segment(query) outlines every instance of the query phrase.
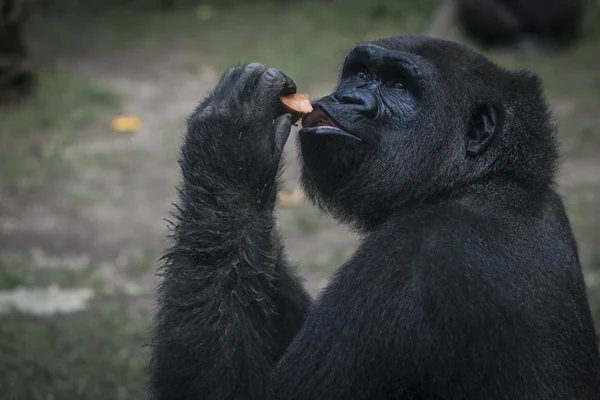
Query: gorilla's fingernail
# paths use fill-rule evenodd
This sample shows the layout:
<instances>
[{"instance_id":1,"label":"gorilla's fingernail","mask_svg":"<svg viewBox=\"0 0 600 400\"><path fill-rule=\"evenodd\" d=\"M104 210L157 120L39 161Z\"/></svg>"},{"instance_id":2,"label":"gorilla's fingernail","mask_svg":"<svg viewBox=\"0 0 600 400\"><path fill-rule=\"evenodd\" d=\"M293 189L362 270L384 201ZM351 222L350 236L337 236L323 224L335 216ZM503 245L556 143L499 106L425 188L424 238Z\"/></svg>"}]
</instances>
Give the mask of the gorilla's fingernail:
<instances>
[{"instance_id":1,"label":"gorilla's fingernail","mask_svg":"<svg viewBox=\"0 0 600 400\"><path fill-rule=\"evenodd\" d=\"M297 89L296 85L290 78L286 77L286 80L284 88L282 92L282 94L288 95L289 94L295 94L297 93Z\"/></svg>"}]
</instances>

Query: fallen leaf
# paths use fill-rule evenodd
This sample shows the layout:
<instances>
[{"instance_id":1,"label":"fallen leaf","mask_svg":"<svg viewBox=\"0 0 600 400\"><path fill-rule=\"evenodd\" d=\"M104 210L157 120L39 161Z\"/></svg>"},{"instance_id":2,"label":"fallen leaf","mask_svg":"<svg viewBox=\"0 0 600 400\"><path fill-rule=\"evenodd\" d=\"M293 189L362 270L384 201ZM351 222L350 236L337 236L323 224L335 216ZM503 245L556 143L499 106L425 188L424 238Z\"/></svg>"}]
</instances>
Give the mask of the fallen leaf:
<instances>
[{"instance_id":1,"label":"fallen leaf","mask_svg":"<svg viewBox=\"0 0 600 400\"><path fill-rule=\"evenodd\" d=\"M138 131L141 127L141 121L138 117L121 115L113 118L112 123L112 127L114 131L121 132L134 132Z\"/></svg>"}]
</instances>

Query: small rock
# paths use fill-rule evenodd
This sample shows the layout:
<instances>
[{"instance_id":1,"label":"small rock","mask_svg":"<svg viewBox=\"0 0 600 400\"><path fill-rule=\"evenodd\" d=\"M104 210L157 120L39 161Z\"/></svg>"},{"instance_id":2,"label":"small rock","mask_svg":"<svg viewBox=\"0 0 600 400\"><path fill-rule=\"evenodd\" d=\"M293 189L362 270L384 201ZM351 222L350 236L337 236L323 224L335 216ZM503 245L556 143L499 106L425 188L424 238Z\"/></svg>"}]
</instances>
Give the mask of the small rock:
<instances>
[{"instance_id":1,"label":"small rock","mask_svg":"<svg viewBox=\"0 0 600 400\"><path fill-rule=\"evenodd\" d=\"M6 314L12 310L35 315L51 315L59 313L68 313L82 310L86 308L88 302L93 298L94 293L91 289L87 288L61 289L56 286L52 286L47 288L19 288L8 291L0 291L0 314Z\"/></svg>"}]
</instances>

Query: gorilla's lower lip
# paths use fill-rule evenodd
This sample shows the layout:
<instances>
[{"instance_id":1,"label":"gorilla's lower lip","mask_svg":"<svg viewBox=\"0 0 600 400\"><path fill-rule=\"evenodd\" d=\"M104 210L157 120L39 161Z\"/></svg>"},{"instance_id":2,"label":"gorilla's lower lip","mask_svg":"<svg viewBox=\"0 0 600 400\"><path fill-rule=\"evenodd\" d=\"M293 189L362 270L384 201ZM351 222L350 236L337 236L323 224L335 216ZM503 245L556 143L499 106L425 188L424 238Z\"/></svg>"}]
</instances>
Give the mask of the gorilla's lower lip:
<instances>
[{"instance_id":1,"label":"gorilla's lower lip","mask_svg":"<svg viewBox=\"0 0 600 400\"><path fill-rule=\"evenodd\" d=\"M302 133L319 135L330 135L343 136L351 138L359 141L363 141L356 136L349 133L339 128L332 126L317 126L319 127L303 128L298 132Z\"/></svg>"},{"instance_id":2,"label":"gorilla's lower lip","mask_svg":"<svg viewBox=\"0 0 600 400\"><path fill-rule=\"evenodd\" d=\"M344 130L326 110L322 105L317 102L314 106L313 111L302 119L303 128L299 131L302 133L308 133L322 135L333 135L350 137L359 141L363 139Z\"/></svg>"}]
</instances>

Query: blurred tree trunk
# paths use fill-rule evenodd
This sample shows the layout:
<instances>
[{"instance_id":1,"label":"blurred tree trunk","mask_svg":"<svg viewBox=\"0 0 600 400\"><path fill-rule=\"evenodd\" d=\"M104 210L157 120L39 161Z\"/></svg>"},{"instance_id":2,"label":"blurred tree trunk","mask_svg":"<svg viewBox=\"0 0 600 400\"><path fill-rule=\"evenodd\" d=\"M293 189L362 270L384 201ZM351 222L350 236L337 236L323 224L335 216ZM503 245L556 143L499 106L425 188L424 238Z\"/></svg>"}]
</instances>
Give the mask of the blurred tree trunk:
<instances>
[{"instance_id":1,"label":"blurred tree trunk","mask_svg":"<svg viewBox=\"0 0 600 400\"><path fill-rule=\"evenodd\" d=\"M26 64L28 57L28 51L23 36L23 28L27 15L27 0L0 0L0 102L10 101L23 95L30 93L34 83L34 76L28 68Z\"/></svg>"},{"instance_id":2,"label":"blurred tree trunk","mask_svg":"<svg viewBox=\"0 0 600 400\"><path fill-rule=\"evenodd\" d=\"M428 35L444 39L460 41L464 39L464 34L460 26L457 7L455 0L441 0L439 5L432 15L427 33Z\"/></svg>"}]
</instances>

